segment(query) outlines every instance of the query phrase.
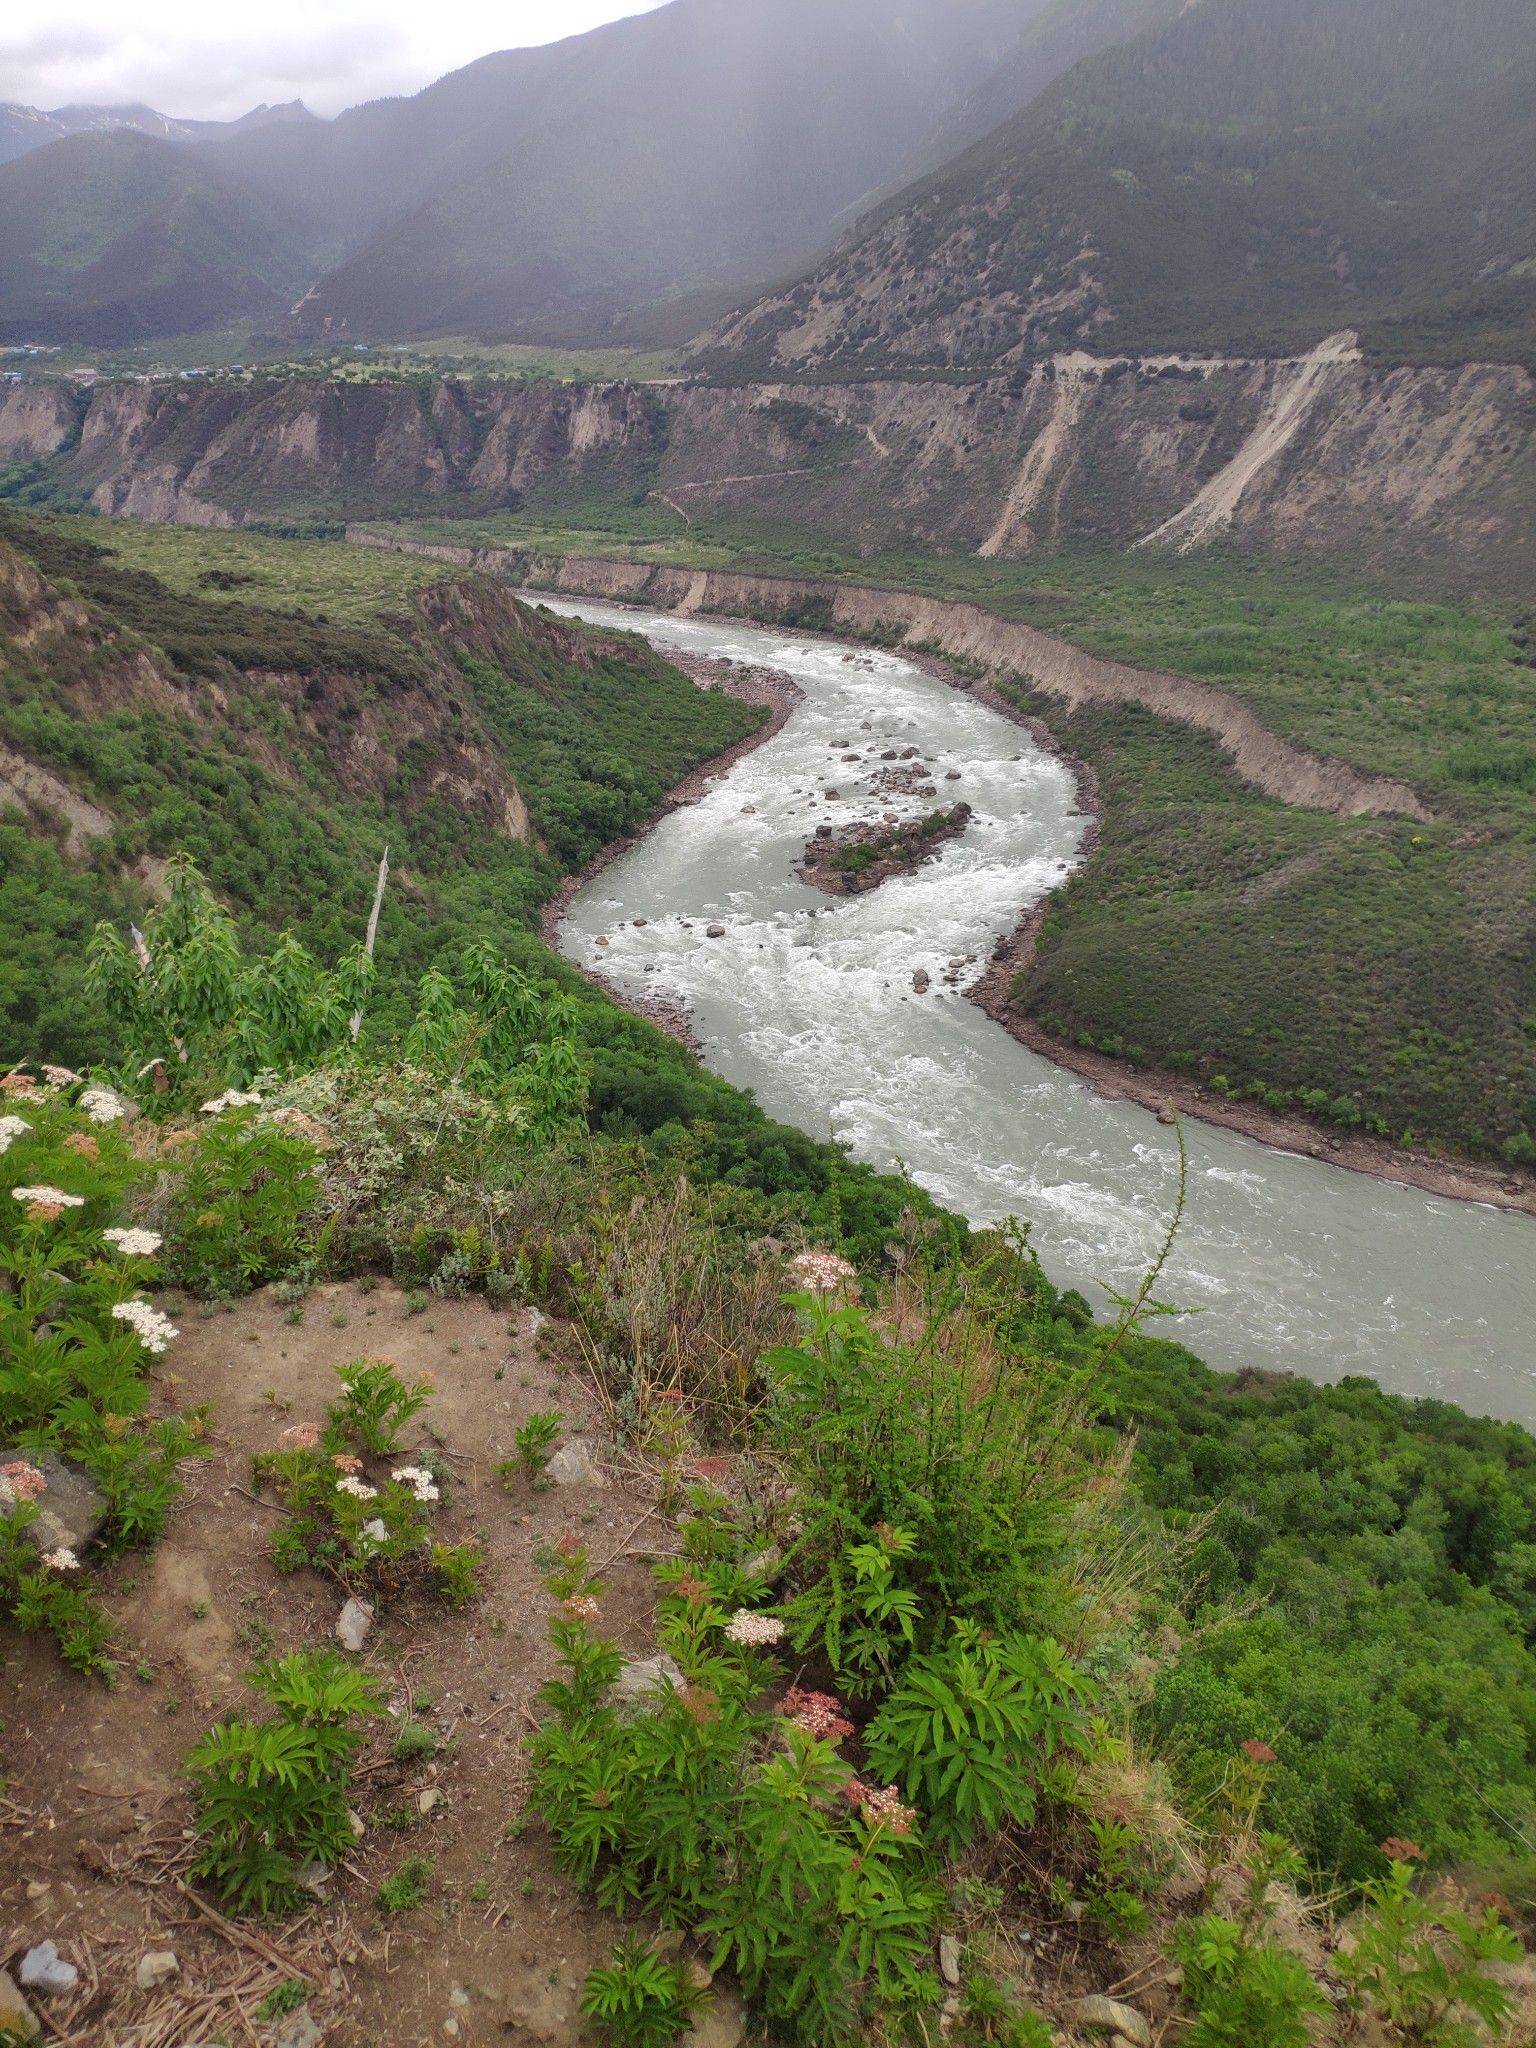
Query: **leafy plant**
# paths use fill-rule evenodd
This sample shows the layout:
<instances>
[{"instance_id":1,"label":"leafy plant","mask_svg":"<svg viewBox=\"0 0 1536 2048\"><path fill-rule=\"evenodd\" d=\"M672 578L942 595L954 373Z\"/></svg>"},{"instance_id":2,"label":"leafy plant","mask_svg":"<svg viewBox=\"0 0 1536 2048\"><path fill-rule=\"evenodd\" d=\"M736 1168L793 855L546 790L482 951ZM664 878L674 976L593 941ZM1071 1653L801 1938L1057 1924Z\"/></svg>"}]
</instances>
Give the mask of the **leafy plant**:
<instances>
[{"instance_id":1,"label":"leafy plant","mask_svg":"<svg viewBox=\"0 0 1536 2048\"><path fill-rule=\"evenodd\" d=\"M216 1725L188 1756L202 1844L192 1869L215 1882L225 1899L241 1911L274 1912L293 1905L301 1895L296 1871L309 1860L334 1865L353 1841L348 1806L354 1762L365 1736L354 1724L384 1711L378 1685L329 1649L264 1661L246 1676L276 1712L266 1723L234 1720Z\"/></svg>"},{"instance_id":2,"label":"leafy plant","mask_svg":"<svg viewBox=\"0 0 1536 2048\"><path fill-rule=\"evenodd\" d=\"M685 1964L661 1959L643 1940L627 1936L610 1949L611 1963L595 1967L587 1976L580 1998L580 2012L596 2023L603 2038L624 2048L665 2048L676 2040L694 2016L709 2005L708 1995L692 1986Z\"/></svg>"},{"instance_id":3,"label":"leafy plant","mask_svg":"<svg viewBox=\"0 0 1536 2048\"><path fill-rule=\"evenodd\" d=\"M1499 2037L1516 2004L1508 1987L1486 1973L1485 1964L1514 1964L1524 1959L1521 1943L1490 1906L1477 1918L1453 1906L1425 1900L1414 1891L1412 1862L1420 1853L1414 1844L1391 1842L1387 1875L1365 1884L1365 1908L1354 1930L1353 1945L1339 1954L1340 1970L1352 1987L1353 2003L1383 2019L1398 2040L1424 2048L1475 2048L1488 2036Z\"/></svg>"},{"instance_id":4,"label":"leafy plant","mask_svg":"<svg viewBox=\"0 0 1536 2048\"><path fill-rule=\"evenodd\" d=\"M436 1755L439 1745L435 1732L418 1721L407 1719L401 1723L391 1747L391 1756L394 1761L409 1764L430 1759Z\"/></svg>"},{"instance_id":5,"label":"leafy plant","mask_svg":"<svg viewBox=\"0 0 1536 2048\"><path fill-rule=\"evenodd\" d=\"M422 1857L411 1857L404 1862L398 1871L381 1882L375 1899L380 1911L390 1913L413 1911L425 1904L428 1884L434 1867L432 1860Z\"/></svg>"},{"instance_id":6,"label":"leafy plant","mask_svg":"<svg viewBox=\"0 0 1536 2048\"><path fill-rule=\"evenodd\" d=\"M455 1609L461 1610L483 1593L482 1576L486 1553L476 1538L466 1538L455 1544L434 1543L431 1547L431 1562L444 1595Z\"/></svg>"},{"instance_id":7,"label":"leafy plant","mask_svg":"<svg viewBox=\"0 0 1536 2048\"><path fill-rule=\"evenodd\" d=\"M366 1449L375 1456L395 1455L400 1431L406 1423L427 1405L434 1384L425 1374L409 1385L402 1379L394 1362L385 1358L368 1358L335 1368L345 1391L338 1413L344 1425L355 1433Z\"/></svg>"},{"instance_id":8,"label":"leafy plant","mask_svg":"<svg viewBox=\"0 0 1536 2048\"><path fill-rule=\"evenodd\" d=\"M1054 1641L1014 1636L992 1637L975 1622L957 1621L947 1646L911 1660L865 1733L869 1764L876 1777L896 1780L924 1815L931 1838L954 1849L970 1843L980 1829L992 1834L1008 1819L1027 1825L1034 1817L1039 1779L1057 1757L1088 1748L1084 1706L1092 1690Z\"/></svg>"},{"instance_id":9,"label":"leafy plant","mask_svg":"<svg viewBox=\"0 0 1536 2048\"><path fill-rule=\"evenodd\" d=\"M1273 1944L1251 1939L1240 1922L1210 1914L1182 1924L1175 1934L1173 1949L1184 1970L1183 1996L1196 2014L1187 2038L1191 2048L1305 2048L1310 2038L1309 2017L1327 2011L1327 2001L1297 1954Z\"/></svg>"},{"instance_id":10,"label":"leafy plant","mask_svg":"<svg viewBox=\"0 0 1536 2048\"><path fill-rule=\"evenodd\" d=\"M529 1480L537 1482L560 1434L564 1419L562 1411L535 1411L515 1433L514 1442L523 1472Z\"/></svg>"},{"instance_id":11,"label":"leafy plant","mask_svg":"<svg viewBox=\"0 0 1536 2048\"><path fill-rule=\"evenodd\" d=\"M294 2011L308 2000L308 1988L299 1980L287 1979L277 1985L263 1997L256 2009L256 2018L261 2021L275 2021Z\"/></svg>"},{"instance_id":12,"label":"leafy plant","mask_svg":"<svg viewBox=\"0 0 1536 2048\"><path fill-rule=\"evenodd\" d=\"M244 1089L258 1073L302 1071L351 1052L351 1019L364 1005L374 979L374 960L361 943L349 949L334 972L324 971L292 933L283 933L267 956L243 960L234 921L214 896L190 855L179 852L167 864L164 899L153 907L131 945L110 924L98 924L90 947L88 988L122 1032L130 1071L158 1061L161 1073L173 1086L181 1076L200 1084L215 1073Z\"/></svg>"},{"instance_id":13,"label":"leafy plant","mask_svg":"<svg viewBox=\"0 0 1536 2048\"><path fill-rule=\"evenodd\" d=\"M322 1263L333 1223L306 1234L303 1224L318 1195L319 1153L308 1137L264 1117L253 1101L220 1109L200 1136L182 1177L169 1219L168 1266L173 1277L198 1294L219 1297L243 1293L259 1283L286 1273L304 1257Z\"/></svg>"}]
</instances>

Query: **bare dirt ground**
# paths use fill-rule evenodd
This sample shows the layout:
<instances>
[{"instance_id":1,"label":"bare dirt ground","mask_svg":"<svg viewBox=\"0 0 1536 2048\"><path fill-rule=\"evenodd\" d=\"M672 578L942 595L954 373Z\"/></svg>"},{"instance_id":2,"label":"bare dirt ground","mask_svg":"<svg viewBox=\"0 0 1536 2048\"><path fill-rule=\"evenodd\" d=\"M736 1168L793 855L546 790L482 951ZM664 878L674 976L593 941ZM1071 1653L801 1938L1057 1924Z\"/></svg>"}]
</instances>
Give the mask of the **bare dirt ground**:
<instances>
[{"instance_id":1,"label":"bare dirt ground","mask_svg":"<svg viewBox=\"0 0 1536 2048\"><path fill-rule=\"evenodd\" d=\"M295 1323L267 1291L212 1315L172 1300L183 1335L154 1374L157 1409L214 1403L215 1456L188 1470L188 1490L154 1555L132 1554L98 1575L117 1630L121 1682L115 1694L62 1666L51 1639L8 1636L0 1672L0 1967L48 1937L81 1972L74 1994L35 2002L51 2041L105 2048L188 2048L217 2041L301 2048L413 2048L431 2041L575 2043L579 1984L615 1937L614 1921L584 1904L557 1873L537 1829L507 1838L524 1807L528 1769L522 1746L538 1686L554 1669L536 1548L573 1532L605 1567L604 1627L630 1656L653 1651L645 1541L671 1546L646 1497L609 1469L607 1486L535 1489L519 1474L507 1489L492 1469L533 1409L562 1409L568 1434L601 1439L596 1407L561 1326L472 1297L409 1314L397 1287L320 1286ZM433 1528L442 1541L479 1533L490 1558L484 1598L460 1613L426 1592L382 1608L362 1659L402 1715L413 1703L442 1746L438 1760L406 1767L389 1760L396 1722L381 1723L362 1760L356 1805L366 1830L324 1902L291 1919L220 1926L180 1885L194 1848L183 1757L218 1714L261 1710L241 1677L256 1655L325 1644L346 1595L318 1572L278 1573L267 1552L278 1511L252 1497L250 1460L292 1422L318 1420L337 1389L334 1366L384 1353L409 1377L430 1371L438 1391L402 1438L406 1449L435 1448L454 1476ZM387 1916L374 1903L380 1881L416 1855L433 1864L420 1910ZM302 1982L311 2020L258 2021L257 2006L276 1985ZM140 1957L169 1949L181 1974L154 1992L136 1988Z\"/></svg>"}]
</instances>

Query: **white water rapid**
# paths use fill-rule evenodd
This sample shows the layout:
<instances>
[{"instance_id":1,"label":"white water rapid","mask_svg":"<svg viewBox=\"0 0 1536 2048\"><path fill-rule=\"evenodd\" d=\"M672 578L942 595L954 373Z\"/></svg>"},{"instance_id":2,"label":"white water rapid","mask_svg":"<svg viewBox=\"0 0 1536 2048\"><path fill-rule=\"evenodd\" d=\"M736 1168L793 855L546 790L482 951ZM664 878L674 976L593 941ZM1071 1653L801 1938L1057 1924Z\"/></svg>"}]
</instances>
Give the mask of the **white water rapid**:
<instances>
[{"instance_id":1,"label":"white water rapid","mask_svg":"<svg viewBox=\"0 0 1536 2048\"><path fill-rule=\"evenodd\" d=\"M755 1092L768 1113L818 1136L833 1133L882 1170L899 1160L937 1199L982 1224L1013 1214L1028 1220L1051 1277L1089 1293L1132 1285L1161 1238L1177 1188L1174 1135L1140 1107L1098 1099L1084 1082L1021 1046L961 995L997 941L1073 864L1084 828L1069 773L1016 726L898 656L764 630L561 600L557 611L641 632L659 645L774 667L793 676L806 694L783 729L603 871L576 896L560 936L565 952L622 992L669 999L689 1011L710 1067ZM1330 1380L1363 1372L1397 1393L1433 1395L1536 1426L1536 1222L1267 1149L1221 1128L1186 1123L1190 1202L1160 1296L1195 1314L1153 1325L1220 1367L1267 1366ZM976 813L966 833L920 870L861 896L829 898L795 878L793 867L815 825L894 813L904 820L965 798ZM937 797L888 796L868 786L885 750L911 748L931 767ZM929 994L913 992L917 968L932 977Z\"/></svg>"}]
</instances>

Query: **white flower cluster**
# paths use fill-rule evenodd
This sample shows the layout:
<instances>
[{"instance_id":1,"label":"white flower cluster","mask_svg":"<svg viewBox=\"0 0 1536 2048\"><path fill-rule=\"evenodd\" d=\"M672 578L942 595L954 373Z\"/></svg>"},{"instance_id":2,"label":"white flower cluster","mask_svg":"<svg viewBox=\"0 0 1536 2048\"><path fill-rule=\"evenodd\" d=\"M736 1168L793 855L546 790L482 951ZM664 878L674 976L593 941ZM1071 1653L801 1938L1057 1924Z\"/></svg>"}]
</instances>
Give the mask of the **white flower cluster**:
<instances>
[{"instance_id":1,"label":"white flower cluster","mask_svg":"<svg viewBox=\"0 0 1536 2048\"><path fill-rule=\"evenodd\" d=\"M113 1317L129 1324L138 1336L145 1349L155 1356L163 1355L171 1342L181 1333L172 1322L146 1300L137 1298L115 1304L111 1311Z\"/></svg>"},{"instance_id":2,"label":"white flower cluster","mask_svg":"<svg viewBox=\"0 0 1536 2048\"><path fill-rule=\"evenodd\" d=\"M77 1105L93 1123L106 1124L121 1120L126 1112L126 1106L115 1090L105 1086L94 1086L83 1090Z\"/></svg>"},{"instance_id":3,"label":"white flower cluster","mask_svg":"<svg viewBox=\"0 0 1536 2048\"><path fill-rule=\"evenodd\" d=\"M41 1554L41 1563L46 1567L63 1572L77 1571L80 1567L78 1558L72 1549L62 1546L53 1551Z\"/></svg>"},{"instance_id":4,"label":"white flower cluster","mask_svg":"<svg viewBox=\"0 0 1536 2048\"><path fill-rule=\"evenodd\" d=\"M41 1069L48 1082L57 1088L67 1086L77 1082L83 1077L66 1067L44 1063Z\"/></svg>"},{"instance_id":5,"label":"white flower cluster","mask_svg":"<svg viewBox=\"0 0 1536 2048\"><path fill-rule=\"evenodd\" d=\"M219 1096L200 1105L203 1114L217 1115L228 1109L259 1105L262 1099L258 1093L248 1093L230 1089Z\"/></svg>"},{"instance_id":6,"label":"white flower cluster","mask_svg":"<svg viewBox=\"0 0 1536 2048\"><path fill-rule=\"evenodd\" d=\"M117 1248L125 1256L152 1256L158 1252L163 1240L158 1233L136 1228L114 1228L102 1231L103 1240Z\"/></svg>"},{"instance_id":7,"label":"white flower cluster","mask_svg":"<svg viewBox=\"0 0 1536 2048\"><path fill-rule=\"evenodd\" d=\"M12 1189L13 1198L28 1203L39 1203L55 1208L68 1208L84 1206L86 1198L69 1194L49 1185L19 1186Z\"/></svg>"},{"instance_id":8,"label":"white flower cluster","mask_svg":"<svg viewBox=\"0 0 1536 2048\"><path fill-rule=\"evenodd\" d=\"M725 1635L738 1645L754 1647L778 1643L785 1633L785 1623L773 1617L754 1613L748 1610L739 1610L725 1627Z\"/></svg>"},{"instance_id":9,"label":"white flower cluster","mask_svg":"<svg viewBox=\"0 0 1536 2048\"><path fill-rule=\"evenodd\" d=\"M431 1472L421 1467L408 1466L392 1470L391 1477L395 1482L412 1484L417 1502L428 1503L437 1501L440 1497L439 1489L435 1483Z\"/></svg>"},{"instance_id":10,"label":"white flower cluster","mask_svg":"<svg viewBox=\"0 0 1536 2048\"><path fill-rule=\"evenodd\" d=\"M0 1115L0 1155L4 1154L15 1140L31 1130L32 1126L19 1116L12 1114Z\"/></svg>"},{"instance_id":11,"label":"white flower cluster","mask_svg":"<svg viewBox=\"0 0 1536 2048\"><path fill-rule=\"evenodd\" d=\"M345 1493L364 1501L378 1498L378 1489L369 1485L352 1475L348 1475L336 1481L336 1490L340 1493Z\"/></svg>"},{"instance_id":12,"label":"white flower cluster","mask_svg":"<svg viewBox=\"0 0 1536 2048\"><path fill-rule=\"evenodd\" d=\"M857 1278L856 1269L847 1261L835 1254L823 1251L807 1251L796 1255L790 1262L790 1271L805 1289L816 1292L831 1292L845 1282Z\"/></svg>"}]
</instances>

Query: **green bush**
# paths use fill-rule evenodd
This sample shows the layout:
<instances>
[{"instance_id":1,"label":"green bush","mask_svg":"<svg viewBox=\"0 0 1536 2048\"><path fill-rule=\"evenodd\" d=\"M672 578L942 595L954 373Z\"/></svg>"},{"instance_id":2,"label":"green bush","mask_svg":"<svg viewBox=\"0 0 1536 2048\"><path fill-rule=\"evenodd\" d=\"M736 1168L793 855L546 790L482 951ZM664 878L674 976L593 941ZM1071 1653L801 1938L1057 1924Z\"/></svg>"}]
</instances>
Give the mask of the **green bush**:
<instances>
[{"instance_id":1,"label":"green bush","mask_svg":"<svg viewBox=\"0 0 1536 2048\"><path fill-rule=\"evenodd\" d=\"M897 1781L923 1817L929 1839L954 1852L971 1844L979 1832L994 1835L1009 1821L1028 1827L1035 1818L1040 1783L1057 1757L1086 1754L1090 1741L1083 1708L1093 1691L1054 1641L988 1633L977 1622L957 1621L946 1645L910 1660L865 1733L869 1767L877 1778Z\"/></svg>"},{"instance_id":2,"label":"green bush","mask_svg":"<svg viewBox=\"0 0 1536 2048\"><path fill-rule=\"evenodd\" d=\"M685 1964L661 1959L643 1941L629 1936L612 1947L610 1964L595 1967L587 1976L580 1999L581 2014L595 2022L602 2038L623 2048L669 2048L696 2014L709 2006L708 1994L693 1989Z\"/></svg>"},{"instance_id":3,"label":"green bush","mask_svg":"<svg viewBox=\"0 0 1536 2048\"><path fill-rule=\"evenodd\" d=\"M310 1860L333 1866L353 1843L349 1804L354 1763L365 1738L355 1722L384 1712L379 1686L332 1651L299 1653L258 1664L247 1679L277 1713L263 1723L233 1720L216 1725L188 1756L201 1845L192 1869L216 1882L224 1899L240 1911L266 1913L290 1908L306 1896L297 1873Z\"/></svg>"}]
</instances>

